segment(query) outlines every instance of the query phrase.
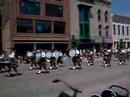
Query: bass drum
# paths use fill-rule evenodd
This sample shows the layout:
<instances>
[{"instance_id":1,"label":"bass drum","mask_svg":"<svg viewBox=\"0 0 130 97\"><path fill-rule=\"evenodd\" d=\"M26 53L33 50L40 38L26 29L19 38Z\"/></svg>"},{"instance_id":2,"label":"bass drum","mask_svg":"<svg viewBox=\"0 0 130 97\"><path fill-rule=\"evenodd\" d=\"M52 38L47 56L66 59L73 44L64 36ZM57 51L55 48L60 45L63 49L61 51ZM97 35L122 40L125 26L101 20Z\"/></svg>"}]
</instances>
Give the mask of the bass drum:
<instances>
[{"instance_id":1,"label":"bass drum","mask_svg":"<svg viewBox=\"0 0 130 97\"><path fill-rule=\"evenodd\" d=\"M15 58L15 52L13 52L9 54L8 57L11 58Z\"/></svg>"},{"instance_id":2,"label":"bass drum","mask_svg":"<svg viewBox=\"0 0 130 97\"><path fill-rule=\"evenodd\" d=\"M77 52L73 49L72 48L69 52L69 56L72 57L74 57L76 53Z\"/></svg>"},{"instance_id":3,"label":"bass drum","mask_svg":"<svg viewBox=\"0 0 130 97\"><path fill-rule=\"evenodd\" d=\"M41 56L41 53L40 52L36 52L36 57L38 60Z\"/></svg>"},{"instance_id":4,"label":"bass drum","mask_svg":"<svg viewBox=\"0 0 130 97\"><path fill-rule=\"evenodd\" d=\"M75 52L76 54L80 54L80 51L76 49Z\"/></svg>"},{"instance_id":5,"label":"bass drum","mask_svg":"<svg viewBox=\"0 0 130 97\"><path fill-rule=\"evenodd\" d=\"M56 58L57 59L59 57L60 53L58 51L54 51L52 56Z\"/></svg>"},{"instance_id":6,"label":"bass drum","mask_svg":"<svg viewBox=\"0 0 130 97\"><path fill-rule=\"evenodd\" d=\"M41 57L43 58L46 57L46 54L43 50L41 53Z\"/></svg>"},{"instance_id":7,"label":"bass drum","mask_svg":"<svg viewBox=\"0 0 130 97\"><path fill-rule=\"evenodd\" d=\"M53 53L51 51L47 51L46 53L46 57L49 58L51 58Z\"/></svg>"},{"instance_id":8,"label":"bass drum","mask_svg":"<svg viewBox=\"0 0 130 97\"><path fill-rule=\"evenodd\" d=\"M27 51L27 57L32 57L33 55L34 54L30 51Z\"/></svg>"}]
</instances>

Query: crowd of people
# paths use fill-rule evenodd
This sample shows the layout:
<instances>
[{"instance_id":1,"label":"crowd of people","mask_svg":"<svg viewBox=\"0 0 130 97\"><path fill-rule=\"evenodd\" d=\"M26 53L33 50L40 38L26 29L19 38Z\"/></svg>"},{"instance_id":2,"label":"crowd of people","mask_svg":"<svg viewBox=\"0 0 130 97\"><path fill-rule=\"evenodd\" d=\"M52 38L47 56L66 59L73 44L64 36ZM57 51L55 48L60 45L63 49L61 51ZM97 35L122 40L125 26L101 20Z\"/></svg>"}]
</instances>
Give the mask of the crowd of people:
<instances>
[{"instance_id":1,"label":"crowd of people","mask_svg":"<svg viewBox=\"0 0 130 97\"><path fill-rule=\"evenodd\" d=\"M85 50L86 49L80 50L79 50L75 48L73 49L71 49L63 53L62 51L58 50L43 50L39 49L37 50L27 51L26 56L24 56L24 60L23 61L30 64L30 65L29 69L31 70L35 68L38 70L37 73L37 74L41 74L44 68L44 72L48 73L52 70L50 69L57 69L59 67L63 67L65 63L64 62L64 58L67 57L73 64L73 65L72 69L75 70L76 68L81 69L82 69L82 62L85 62L88 66L97 64L95 62L95 58L99 58L98 57L102 58L104 65L104 67L111 67L111 60L113 57L116 62L117 60L119 64L126 64L126 61L129 59L130 55L130 49L123 49L117 50L105 49L101 52L94 52L94 51L89 49ZM16 73L17 75L18 73L17 68L19 63L21 63L20 59L16 54L15 50L11 50L10 52L1 52L0 55L0 70L4 69L5 70L7 71L10 76L11 73L12 68ZM77 66L78 64L78 68Z\"/></svg>"}]
</instances>

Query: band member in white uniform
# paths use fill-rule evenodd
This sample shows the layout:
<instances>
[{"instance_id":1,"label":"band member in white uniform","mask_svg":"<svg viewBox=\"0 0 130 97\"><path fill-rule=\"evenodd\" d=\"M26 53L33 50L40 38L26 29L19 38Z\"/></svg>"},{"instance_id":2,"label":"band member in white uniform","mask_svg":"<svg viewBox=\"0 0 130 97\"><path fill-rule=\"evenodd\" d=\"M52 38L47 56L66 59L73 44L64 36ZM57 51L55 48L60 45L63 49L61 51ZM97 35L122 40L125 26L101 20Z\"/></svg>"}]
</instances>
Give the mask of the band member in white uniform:
<instances>
[{"instance_id":1,"label":"band member in white uniform","mask_svg":"<svg viewBox=\"0 0 130 97\"><path fill-rule=\"evenodd\" d=\"M69 52L69 57L70 55L74 66L73 67L72 69L75 70L76 69L76 65L78 65L80 70L81 68L82 70L81 63L82 61L80 57L79 50L75 49L71 49Z\"/></svg>"},{"instance_id":2,"label":"band member in white uniform","mask_svg":"<svg viewBox=\"0 0 130 97\"><path fill-rule=\"evenodd\" d=\"M52 57L50 58L50 62L52 69L57 69L58 67L58 65L56 63L56 58L53 50L52 52Z\"/></svg>"},{"instance_id":3,"label":"band member in white uniform","mask_svg":"<svg viewBox=\"0 0 130 97\"><path fill-rule=\"evenodd\" d=\"M51 64L51 61L52 53L49 49L47 52L46 50L46 54L47 62L48 62L50 66L49 67L50 70L53 68Z\"/></svg>"},{"instance_id":4,"label":"band member in white uniform","mask_svg":"<svg viewBox=\"0 0 130 97\"><path fill-rule=\"evenodd\" d=\"M87 59L88 67L90 65L94 65L94 52L90 50L87 55Z\"/></svg>"},{"instance_id":5,"label":"band member in white uniform","mask_svg":"<svg viewBox=\"0 0 130 97\"><path fill-rule=\"evenodd\" d=\"M35 68L38 68L38 66L36 62L36 50L34 50L30 51L30 53L31 57L30 55L31 63L31 67L28 69L32 70L34 67L35 65Z\"/></svg>"},{"instance_id":6,"label":"band member in white uniform","mask_svg":"<svg viewBox=\"0 0 130 97\"><path fill-rule=\"evenodd\" d=\"M11 70L12 68L15 72L17 76L19 74L17 70L18 64L15 53L16 52L12 50L9 54L8 57L9 62L10 60L10 65L8 65L8 72L10 76L11 74Z\"/></svg>"},{"instance_id":7,"label":"band member in white uniform","mask_svg":"<svg viewBox=\"0 0 130 97\"><path fill-rule=\"evenodd\" d=\"M119 59L118 57L119 61L120 66L122 64L126 64L126 53L127 53L123 48L121 51L120 49L119 55Z\"/></svg>"},{"instance_id":8,"label":"band member in white uniform","mask_svg":"<svg viewBox=\"0 0 130 97\"><path fill-rule=\"evenodd\" d=\"M46 53L43 51L41 51L40 55L41 53L40 58L38 64L39 65L39 69L37 73L38 74L42 73L42 68L44 68L45 72L48 73L49 73L49 71L47 67L47 62Z\"/></svg>"},{"instance_id":9,"label":"band member in white uniform","mask_svg":"<svg viewBox=\"0 0 130 97\"><path fill-rule=\"evenodd\" d=\"M63 60L63 54L60 50L59 52L59 55L57 59L57 65L62 67L63 65L64 67Z\"/></svg>"},{"instance_id":10,"label":"band member in white uniform","mask_svg":"<svg viewBox=\"0 0 130 97\"><path fill-rule=\"evenodd\" d=\"M5 53L6 52L2 51L0 53L0 70L4 69L6 72L6 65L4 63L5 57Z\"/></svg>"},{"instance_id":11,"label":"band member in white uniform","mask_svg":"<svg viewBox=\"0 0 130 97\"><path fill-rule=\"evenodd\" d=\"M103 57L104 62L104 66L107 67L111 67L111 58L112 54L111 50L104 50L104 59Z\"/></svg>"}]
</instances>

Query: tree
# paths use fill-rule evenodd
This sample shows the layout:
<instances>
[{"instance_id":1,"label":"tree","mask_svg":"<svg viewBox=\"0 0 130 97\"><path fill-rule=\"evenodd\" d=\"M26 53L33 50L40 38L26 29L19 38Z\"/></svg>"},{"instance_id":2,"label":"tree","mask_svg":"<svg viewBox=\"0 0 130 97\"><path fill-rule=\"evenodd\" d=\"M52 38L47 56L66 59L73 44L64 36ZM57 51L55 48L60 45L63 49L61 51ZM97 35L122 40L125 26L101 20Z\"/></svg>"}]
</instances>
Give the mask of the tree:
<instances>
[{"instance_id":1,"label":"tree","mask_svg":"<svg viewBox=\"0 0 130 97\"><path fill-rule=\"evenodd\" d=\"M77 40L73 34L72 37L68 46L68 49L75 48L79 48L79 43L80 41L78 39Z\"/></svg>"},{"instance_id":2,"label":"tree","mask_svg":"<svg viewBox=\"0 0 130 97\"><path fill-rule=\"evenodd\" d=\"M119 48L121 49L125 48L125 43L124 45L123 39L120 39Z\"/></svg>"}]
</instances>

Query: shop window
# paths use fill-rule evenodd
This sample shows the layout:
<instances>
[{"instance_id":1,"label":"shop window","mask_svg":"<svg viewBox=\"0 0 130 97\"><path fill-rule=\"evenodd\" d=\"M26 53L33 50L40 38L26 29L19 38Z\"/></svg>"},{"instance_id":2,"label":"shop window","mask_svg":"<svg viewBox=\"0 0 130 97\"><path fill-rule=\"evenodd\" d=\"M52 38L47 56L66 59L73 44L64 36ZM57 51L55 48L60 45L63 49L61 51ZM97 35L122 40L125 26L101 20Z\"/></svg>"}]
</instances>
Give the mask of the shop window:
<instances>
[{"instance_id":1,"label":"shop window","mask_svg":"<svg viewBox=\"0 0 130 97\"><path fill-rule=\"evenodd\" d=\"M65 22L57 21L55 21L54 24L54 33L61 34L65 33Z\"/></svg>"},{"instance_id":2,"label":"shop window","mask_svg":"<svg viewBox=\"0 0 130 97\"><path fill-rule=\"evenodd\" d=\"M33 31L33 21L32 20L18 19L17 22L17 32L20 33L32 33Z\"/></svg>"},{"instance_id":3,"label":"shop window","mask_svg":"<svg viewBox=\"0 0 130 97\"><path fill-rule=\"evenodd\" d=\"M51 21L36 21L36 33L51 33Z\"/></svg>"}]
</instances>

